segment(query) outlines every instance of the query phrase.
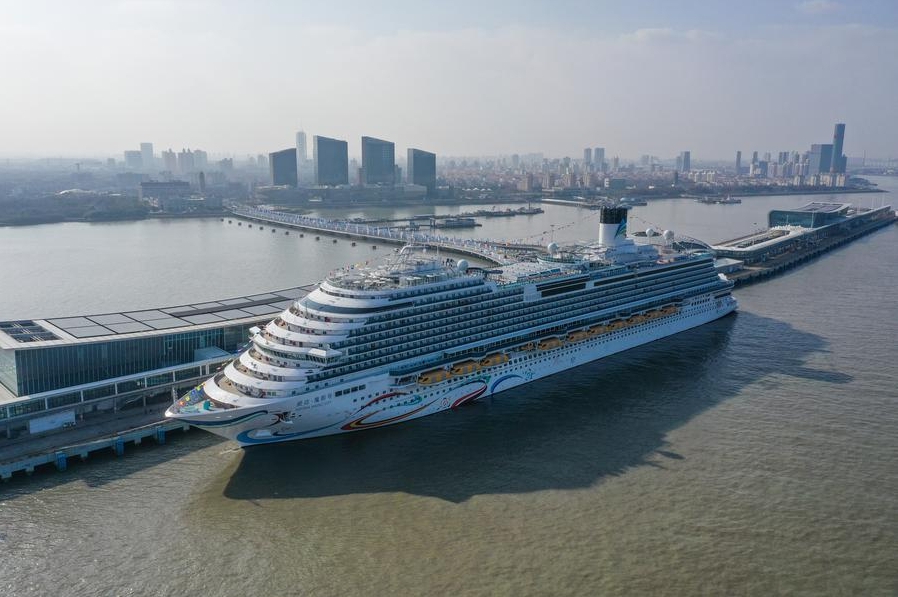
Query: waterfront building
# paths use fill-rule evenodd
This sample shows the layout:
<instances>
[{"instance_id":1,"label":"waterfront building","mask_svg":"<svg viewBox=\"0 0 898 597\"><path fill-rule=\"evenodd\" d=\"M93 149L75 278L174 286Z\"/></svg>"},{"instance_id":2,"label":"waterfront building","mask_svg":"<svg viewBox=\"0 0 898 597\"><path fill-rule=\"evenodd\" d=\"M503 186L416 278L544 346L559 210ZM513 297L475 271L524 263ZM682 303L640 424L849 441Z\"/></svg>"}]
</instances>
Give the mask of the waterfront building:
<instances>
[{"instance_id":1,"label":"waterfront building","mask_svg":"<svg viewBox=\"0 0 898 597\"><path fill-rule=\"evenodd\" d=\"M419 149L411 148L407 149L407 169L408 183L426 187L429 197L434 195L436 188L436 154Z\"/></svg>"},{"instance_id":2,"label":"waterfront building","mask_svg":"<svg viewBox=\"0 0 898 597\"><path fill-rule=\"evenodd\" d=\"M834 128L832 160L830 172L836 174L844 174L846 170L847 158L843 154L843 148L845 129L845 123L837 123Z\"/></svg>"},{"instance_id":3,"label":"waterfront building","mask_svg":"<svg viewBox=\"0 0 898 597\"><path fill-rule=\"evenodd\" d=\"M153 199L162 201L170 199L181 198L188 198L191 194L191 188L189 183L185 181L146 181L139 184L139 195L140 199Z\"/></svg>"},{"instance_id":4,"label":"waterfront building","mask_svg":"<svg viewBox=\"0 0 898 597\"><path fill-rule=\"evenodd\" d=\"M143 166L141 151L135 150L126 150L124 153L124 159L125 167L130 170L142 170Z\"/></svg>"},{"instance_id":5,"label":"waterfront building","mask_svg":"<svg viewBox=\"0 0 898 597\"><path fill-rule=\"evenodd\" d=\"M142 142L140 145L141 160L143 169L148 170L148 171L153 169L155 165L155 160L154 155L153 144L148 142Z\"/></svg>"},{"instance_id":6,"label":"waterfront building","mask_svg":"<svg viewBox=\"0 0 898 597\"><path fill-rule=\"evenodd\" d=\"M812 202L795 209L771 210L768 215L769 229L713 246L716 257L736 259L747 265L763 262L792 250L812 247L824 239L846 235L863 227L877 225L893 218L891 205L873 209L866 209L842 203Z\"/></svg>"},{"instance_id":7,"label":"waterfront building","mask_svg":"<svg viewBox=\"0 0 898 597\"><path fill-rule=\"evenodd\" d=\"M315 184L321 186L335 186L348 184L348 145L346 141L315 135L313 139L313 153Z\"/></svg>"},{"instance_id":8,"label":"waterfront building","mask_svg":"<svg viewBox=\"0 0 898 597\"><path fill-rule=\"evenodd\" d=\"M307 292L310 288L298 287L266 293L191 305L96 315L0 322L0 425L8 435L28 427L28 421L68 411L83 417L97 411L110 412L155 401L170 402L172 397L194 386L231 360L246 343L254 326L264 324Z\"/></svg>"},{"instance_id":9,"label":"waterfront building","mask_svg":"<svg viewBox=\"0 0 898 597\"><path fill-rule=\"evenodd\" d=\"M741 164L742 152L737 150L736 155L735 168L736 174L737 176L741 174Z\"/></svg>"},{"instance_id":10,"label":"waterfront building","mask_svg":"<svg viewBox=\"0 0 898 597\"><path fill-rule=\"evenodd\" d=\"M271 180L271 184L277 186L285 186L296 187L298 182L296 152L296 148L290 148L268 154L269 158Z\"/></svg>"},{"instance_id":11,"label":"waterfront building","mask_svg":"<svg viewBox=\"0 0 898 597\"><path fill-rule=\"evenodd\" d=\"M833 154L833 144L813 144L809 153L808 160L808 168L807 175L810 176L829 172L832 164Z\"/></svg>"},{"instance_id":12,"label":"waterfront building","mask_svg":"<svg viewBox=\"0 0 898 597\"><path fill-rule=\"evenodd\" d=\"M678 157L678 171L682 173L689 172L691 169L691 151L682 151Z\"/></svg>"},{"instance_id":13,"label":"waterfront building","mask_svg":"<svg viewBox=\"0 0 898 597\"><path fill-rule=\"evenodd\" d=\"M308 159L307 142L307 137L305 132L301 130L296 133L296 141L297 159L299 163L303 163Z\"/></svg>"},{"instance_id":14,"label":"waterfront building","mask_svg":"<svg viewBox=\"0 0 898 597\"><path fill-rule=\"evenodd\" d=\"M395 185L395 145L391 142L371 137L363 136L361 140L362 160L362 184L369 185Z\"/></svg>"}]
</instances>

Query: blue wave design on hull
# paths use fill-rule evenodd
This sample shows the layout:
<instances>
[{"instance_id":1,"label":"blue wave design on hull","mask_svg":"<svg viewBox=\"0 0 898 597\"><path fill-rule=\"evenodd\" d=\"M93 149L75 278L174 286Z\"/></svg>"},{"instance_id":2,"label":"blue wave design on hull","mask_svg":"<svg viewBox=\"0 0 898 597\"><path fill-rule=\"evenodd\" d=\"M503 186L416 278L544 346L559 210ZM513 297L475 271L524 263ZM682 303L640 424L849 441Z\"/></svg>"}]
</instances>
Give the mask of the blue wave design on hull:
<instances>
[{"instance_id":1,"label":"blue wave design on hull","mask_svg":"<svg viewBox=\"0 0 898 597\"><path fill-rule=\"evenodd\" d=\"M509 379L518 378L523 379L523 376L516 374L507 374L499 378L494 381L491 386L490 391L492 393L496 391L497 386L503 382Z\"/></svg>"}]
</instances>

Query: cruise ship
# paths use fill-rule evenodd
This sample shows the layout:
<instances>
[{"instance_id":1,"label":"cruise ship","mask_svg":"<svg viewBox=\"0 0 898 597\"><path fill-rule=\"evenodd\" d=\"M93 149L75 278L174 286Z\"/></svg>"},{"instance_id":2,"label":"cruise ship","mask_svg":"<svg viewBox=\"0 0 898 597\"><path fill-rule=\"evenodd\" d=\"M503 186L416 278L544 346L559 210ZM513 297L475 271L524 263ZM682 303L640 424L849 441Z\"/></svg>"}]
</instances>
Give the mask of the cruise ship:
<instances>
[{"instance_id":1,"label":"cruise ship","mask_svg":"<svg viewBox=\"0 0 898 597\"><path fill-rule=\"evenodd\" d=\"M263 328L253 327L247 348L215 375L174 403L165 414L248 446L376 428L438 413L718 319L737 309L730 281L716 272L711 251L699 249L679 250L672 231L652 237L659 243L638 244L626 236L626 209L605 207L600 214L598 241L562 249L553 242L544 254L491 268L471 267L466 260L447 259L427 247L408 246L377 265L338 269Z\"/></svg>"}]
</instances>

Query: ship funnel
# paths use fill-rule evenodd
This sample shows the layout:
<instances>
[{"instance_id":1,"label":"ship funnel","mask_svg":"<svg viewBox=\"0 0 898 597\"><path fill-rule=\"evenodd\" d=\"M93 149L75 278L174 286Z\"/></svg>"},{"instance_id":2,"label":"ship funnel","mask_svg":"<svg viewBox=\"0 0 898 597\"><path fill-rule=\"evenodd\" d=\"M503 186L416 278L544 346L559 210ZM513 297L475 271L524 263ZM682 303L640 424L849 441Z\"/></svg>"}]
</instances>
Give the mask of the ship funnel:
<instances>
[{"instance_id":1,"label":"ship funnel","mask_svg":"<svg viewBox=\"0 0 898 597\"><path fill-rule=\"evenodd\" d=\"M599 227L599 243L604 246L609 247L616 246L626 238L627 228L627 210L623 208L618 208L604 207L600 209L599 218L600 222Z\"/></svg>"}]
</instances>

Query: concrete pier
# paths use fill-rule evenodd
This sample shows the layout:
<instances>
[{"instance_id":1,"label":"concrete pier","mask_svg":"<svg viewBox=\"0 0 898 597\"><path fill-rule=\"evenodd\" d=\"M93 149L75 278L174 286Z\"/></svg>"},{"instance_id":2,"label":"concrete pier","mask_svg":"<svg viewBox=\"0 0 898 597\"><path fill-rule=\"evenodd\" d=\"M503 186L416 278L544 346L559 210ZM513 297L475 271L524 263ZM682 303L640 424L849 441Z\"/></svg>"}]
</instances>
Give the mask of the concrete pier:
<instances>
[{"instance_id":1,"label":"concrete pier","mask_svg":"<svg viewBox=\"0 0 898 597\"><path fill-rule=\"evenodd\" d=\"M69 458L78 456L81 460L86 460L89 454L99 450L112 449L117 456L124 456L127 442L138 446L145 437L153 437L158 444L164 444L167 432L177 430L187 431L190 427L186 423L179 421L159 421L159 422L100 438L50 450L15 457L0 463L0 478L4 481L10 480L15 473L32 474L38 466L54 465L57 470L66 471Z\"/></svg>"}]
</instances>

